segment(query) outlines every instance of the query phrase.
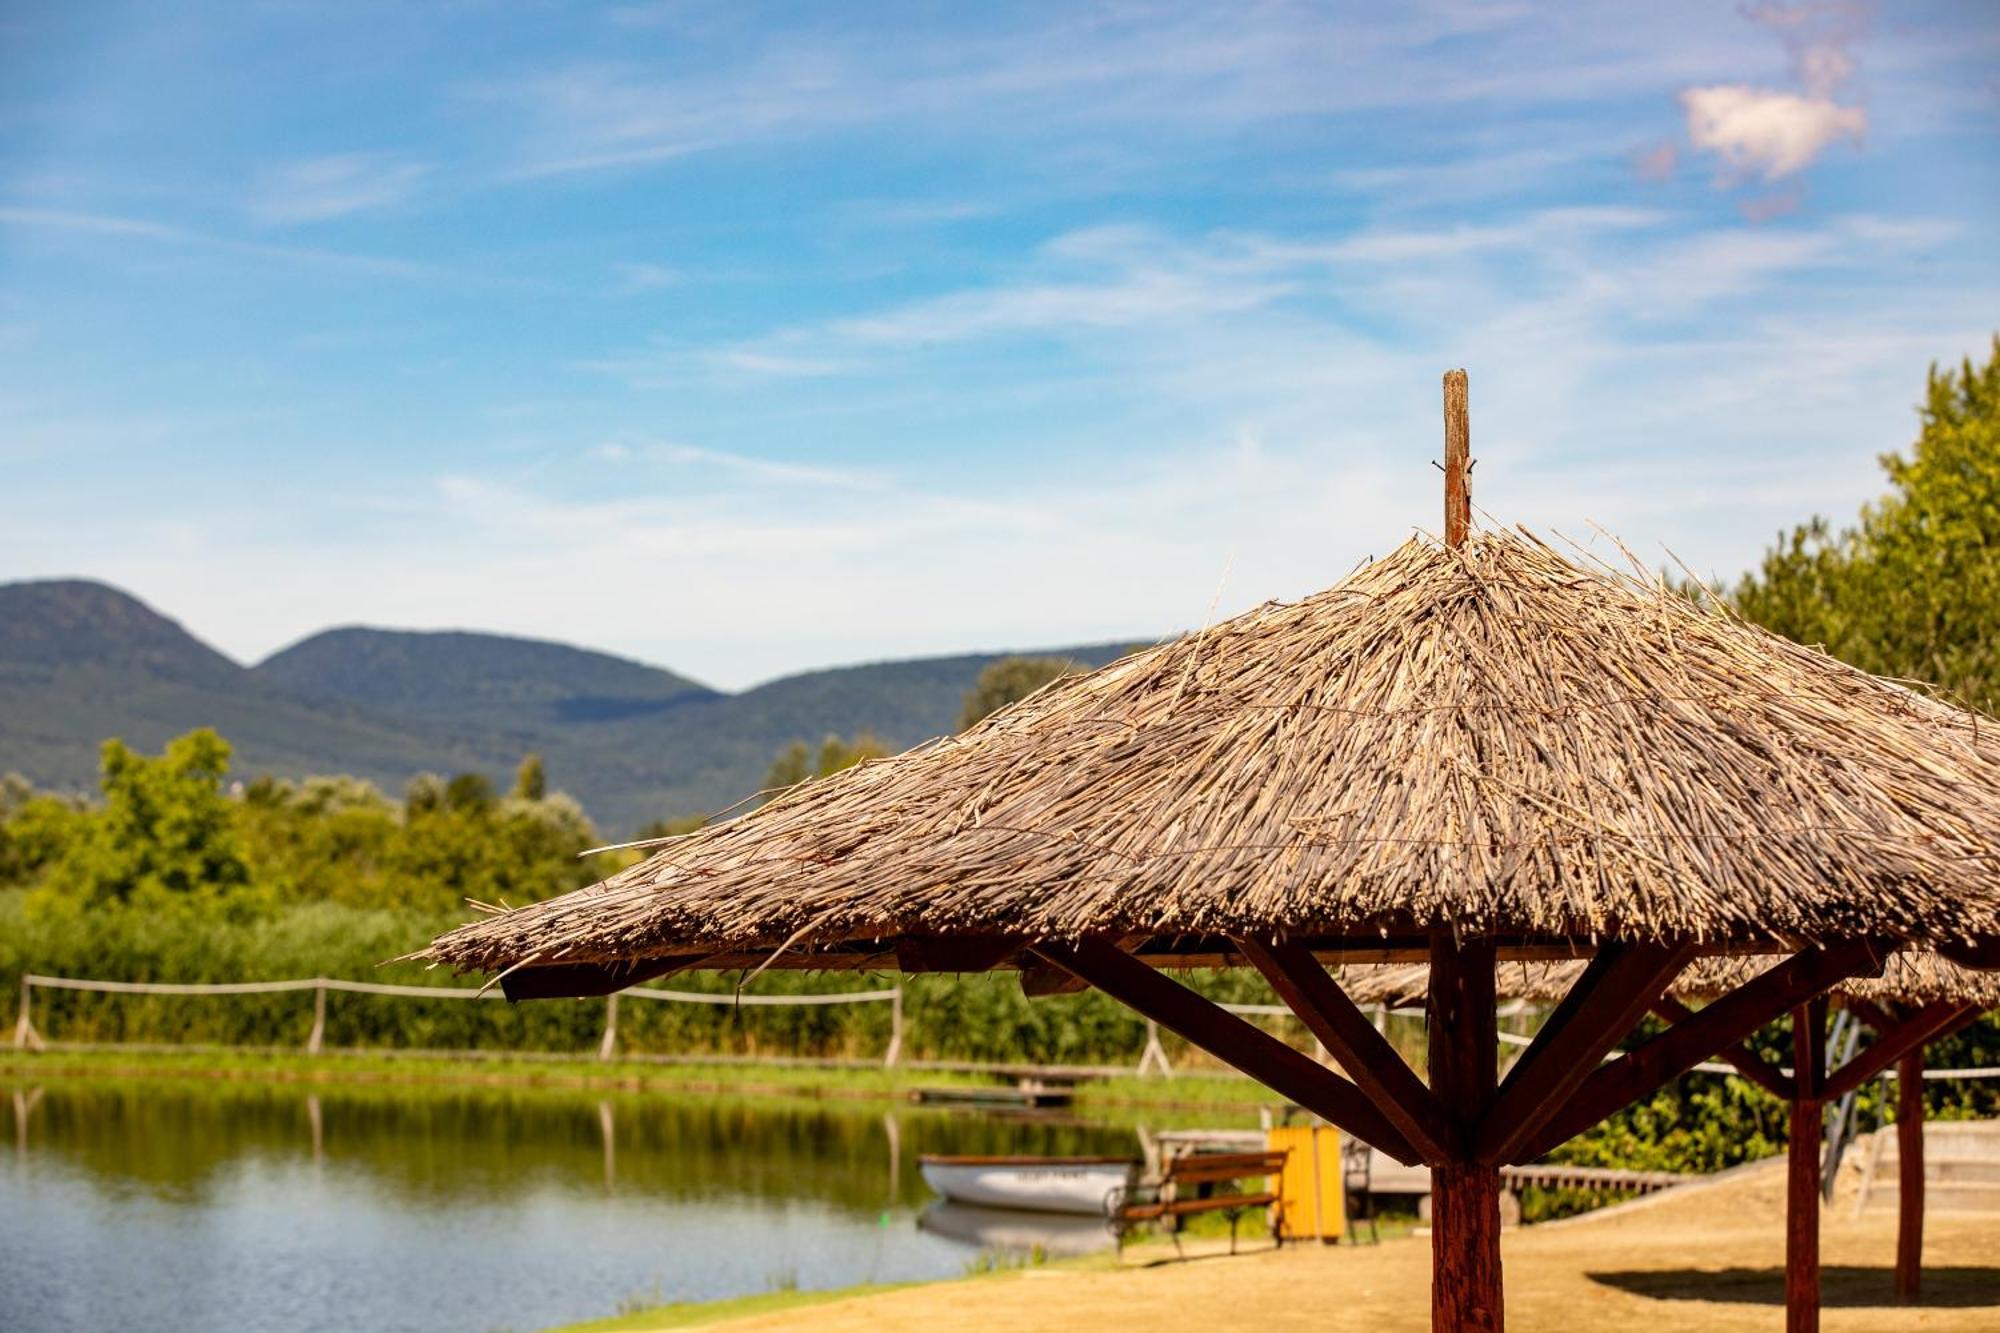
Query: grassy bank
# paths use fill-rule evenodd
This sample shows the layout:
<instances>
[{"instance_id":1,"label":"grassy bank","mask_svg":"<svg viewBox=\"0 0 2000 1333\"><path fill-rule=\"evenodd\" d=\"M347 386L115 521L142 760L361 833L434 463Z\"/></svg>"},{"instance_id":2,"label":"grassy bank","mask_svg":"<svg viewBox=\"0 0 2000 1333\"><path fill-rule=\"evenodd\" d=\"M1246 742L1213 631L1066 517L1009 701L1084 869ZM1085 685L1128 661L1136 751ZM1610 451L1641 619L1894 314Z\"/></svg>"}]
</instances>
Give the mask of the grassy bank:
<instances>
[{"instance_id":1,"label":"grassy bank","mask_svg":"<svg viewBox=\"0 0 2000 1333\"><path fill-rule=\"evenodd\" d=\"M326 1083L532 1087L555 1089L888 1101L907 1101L915 1088L991 1085L992 1078L960 1072L847 1065L827 1066L758 1062L698 1062L612 1061L524 1053L464 1054L371 1050L333 1050L315 1057L291 1050L268 1051L196 1047L166 1050L109 1047L0 1052L0 1076L19 1078L155 1078ZM1245 1079L1211 1075L1186 1075L1169 1080L1121 1076L1077 1085L1076 1112L1109 1120L1140 1110L1210 1111L1248 1120L1258 1106L1272 1104L1273 1095Z\"/></svg>"},{"instance_id":2,"label":"grassy bank","mask_svg":"<svg viewBox=\"0 0 2000 1333\"><path fill-rule=\"evenodd\" d=\"M776 1291L709 1302L686 1302L644 1307L622 1314L562 1327L548 1333L637 1333L641 1330L651 1330L696 1327L730 1319L785 1313L848 1298L892 1292L912 1284L862 1284L850 1287L803 1291L799 1290Z\"/></svg>"}]
</instances>

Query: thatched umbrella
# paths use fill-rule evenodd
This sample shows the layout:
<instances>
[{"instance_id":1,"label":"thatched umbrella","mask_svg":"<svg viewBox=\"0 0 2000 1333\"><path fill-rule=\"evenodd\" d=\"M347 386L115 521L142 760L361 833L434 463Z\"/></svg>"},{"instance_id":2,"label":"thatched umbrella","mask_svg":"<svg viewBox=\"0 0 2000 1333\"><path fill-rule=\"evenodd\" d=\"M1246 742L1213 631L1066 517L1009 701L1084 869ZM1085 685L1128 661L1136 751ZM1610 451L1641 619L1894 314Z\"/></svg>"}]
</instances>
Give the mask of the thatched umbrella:
<instances>
[{"instance_id":1,"label":"thatched umbrella","mask_svg":"<svg viewBox=\"0 0 2000 1333\"><path fill-rule=\"evenodd\" d=\"M1891 956L1880 976L1855 978L1833 989L1824 999L1843 1006L1875 1035L1870 1044L1836 1069L1825 1066L1824 1002L1816 1001L1794 1011L1794 1065L1789 1071L1771 1064L1739 1041L1716 1054L1745 1077L1786 1102L1789 1116L1787 1220L1787 1311L1791 1328L1816 1327L1819 1298L1817 1240L1822 1183L1821 1111L1896 1065L1898 1081L1898 1233L1894 1280L1898 1299L1915 1302L1920 1293L1924 1213L1923 1078L1925 1046L1955 1034L2000 1005L2000 973L1967 970L1933 954L1906 952ZM1691 963L1652 1006L1655 1014L1672 1023L1690 1017L1687 1001L1705 1002L1732 993L1771 964L1769 958L1713 957ZM1405 1006L1421 1002L1428 988L1428 968L1421 964L1348 967L1336 979L1356 1003ZM1585 964L1573 961L1504 963L1496 965L1496 995L1509 1000L1559 1002L1582 976Z\"/></svg>"},{"instance_id":2,"label":"thatched umbrella","mask_svg":"<svg viewBox=\"0 0 2000 1333\"><path fill-rule=\"evenodd\" d=\"M1833 985L1877 970L1901 942L1922 942L1982 963L2000 960L2000 726L1791 644L1646 581L1570 560L1524 531L1471 533L1463 373L1447 376L1446 539L1415 538L1319 595L1254 611L1045 689L964 733L797 788L734 820L681 838L601 884L442 935L422 956L463 969L500 972L510 996L601 994L677 968L1019 969L1031 994L1087 982L1401 1161L1433 1166L1434 1320L1439 1328L1500 1327L1499 1164L1530 1159ZM1429 1086L1403 1063L1323 969L1325 961L1429 961ZM1494 960L1585 956L1591 964L1502 1086L1495 1079ZM1161 968L1255 965L1352 1076L1343 1078L1162 975ZM1696 956L1760 951L1791 956L1618 1060L1598 1067L1676 973Z\"/></svg>"}]
</instances>

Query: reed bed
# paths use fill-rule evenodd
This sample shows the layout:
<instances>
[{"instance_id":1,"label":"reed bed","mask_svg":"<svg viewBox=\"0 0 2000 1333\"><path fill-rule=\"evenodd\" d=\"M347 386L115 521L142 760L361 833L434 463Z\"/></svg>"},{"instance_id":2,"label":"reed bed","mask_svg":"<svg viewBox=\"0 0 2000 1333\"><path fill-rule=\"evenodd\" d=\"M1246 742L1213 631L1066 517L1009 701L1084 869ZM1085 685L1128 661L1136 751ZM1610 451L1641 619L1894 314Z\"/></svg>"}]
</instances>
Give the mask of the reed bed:
<instances>
[{"instance_id":1,"label":"reed bed","mask_svg":"<svg viewBox=\"0 0 2000 1333\"><path fill-rule=\"evenodd\" d=\"M2000 932L2000 724L1781 639L1650 579L1564 556L1526 530L1480 532L1456 549L1422 536L1301 602L1269 605L1044 689L966 732L796 788L733 820L678 839L597 886L479 920L439 937L420 957L464 969L831 950L922 937L989 935L1031 940L1362 936L1443 926L1474 932L1787 944L1860 934L1942 943Z\"/></svg>"}]
</instances>

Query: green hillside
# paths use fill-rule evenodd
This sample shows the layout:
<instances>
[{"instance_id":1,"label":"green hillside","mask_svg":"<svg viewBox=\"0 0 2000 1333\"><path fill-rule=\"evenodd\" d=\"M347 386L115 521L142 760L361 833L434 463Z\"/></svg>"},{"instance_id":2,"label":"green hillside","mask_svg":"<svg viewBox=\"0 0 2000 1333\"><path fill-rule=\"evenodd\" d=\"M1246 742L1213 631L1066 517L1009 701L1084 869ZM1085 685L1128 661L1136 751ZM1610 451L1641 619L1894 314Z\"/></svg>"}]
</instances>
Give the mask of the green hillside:
<instances>
[{"instance_id":1,"label":"green hillside","mask_svg":"<svg viewBox=\"0 0 2000 1333\"><path fill-rule=\"evenodd\" d=\"M414 773L478 770L502 781L525 750L542 752L554 784L580 799L607 837L623 836L648 819L723 808L757 789L777 751L794 740L869 731L894 749L954 730L963 697L986 665L1006 654L985 653L854 666L792 675L734 695L715 691L670 671L577 647L487 634L342 628L313 635L253 668L240 667L134 597L86 580L0 585L0 771L18 771L41 785L83 790L95 781L97 744L114 734L146 751L195 726L212 726L235 744L239 775L350 772L397 792ZM1050 650L1094 666L1109 660L1127 644Z\"/></svg>"},{"instance_id":2,"label":"green hillside","mask_svg":"<svg viewBox=\"0 0 2000 1333\"><path fill-rule=\"evenodd\" d=\"M308 698L335 699L380 713L492 725L504 730L522 726L636 718L717 693L671 672L618 657L557 643L462 631L417 632L347 627L320 632L274 655L253 669L258 676L289 693Z\"/></svg>"},{"instance_id":3,"label":"green hillside","mask_svg":"<svg viewBox=\"0 0 2000 1333\"><path fill-rule=\"evenodd\" d=\"M339 769L394 783L417 771L493 765L505 756L456 738L443 728L371 715L344 703L301 701L220 654L139 600L106 585L80 579L0 585L0 771L18 771L42 785L66 789L90 789L96 780L98 744L111 735L147 751L196 726L213 726L237 744L241 770L295 774Z\"/></svg>"}]
</instances>

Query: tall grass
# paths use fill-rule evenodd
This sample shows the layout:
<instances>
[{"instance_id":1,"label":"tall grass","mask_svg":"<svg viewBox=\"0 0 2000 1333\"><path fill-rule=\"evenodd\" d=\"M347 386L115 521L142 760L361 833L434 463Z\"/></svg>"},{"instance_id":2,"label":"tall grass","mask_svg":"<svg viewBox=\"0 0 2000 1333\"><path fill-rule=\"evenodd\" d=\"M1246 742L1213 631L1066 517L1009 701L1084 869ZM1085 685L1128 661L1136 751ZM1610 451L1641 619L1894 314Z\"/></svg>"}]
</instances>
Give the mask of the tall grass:
<instances>
[{"instance_id":1,"label":"tall grass","mask_svg":"<svg viewBox=\"0 0 2000 1333\"><path fill-rule=\"evenodd\" d=\"M121 981L210 983L322 976L465 988L475 981L411 964L381 965L452 923L448 918L323 904L291 907L255 921L231 922L190 915L111 910L62 919L41 919L24 909L24 893L0 892L0 995L17 996L22 972ZM1027 1000L1012 974L912 975L769 972L753 983L760 995L904 987L906 1055L942 1059L1131 1064L1144 1044L1143 1021L1100 993ZM335 993L328 997L326 1043L337 1046L578 1052L595 1049L606 1017L603 1000L534 1002L427 1000ZM673 1004L627 1000L618 1015L621 1047L633 1052L872 1057L886 1049L892 1022L888 1004L782 1007ZM312 992L220 997L152 997L36 989L33 1019L44 1036L58 1041L304 1045L312 1020ZM1219 998L1271 1002L1261 980L1245 974L1195 977L1195 985ZM730 994L737 977L695 973L662 983L675 989Z\"/></svg>"}]
</instances>

